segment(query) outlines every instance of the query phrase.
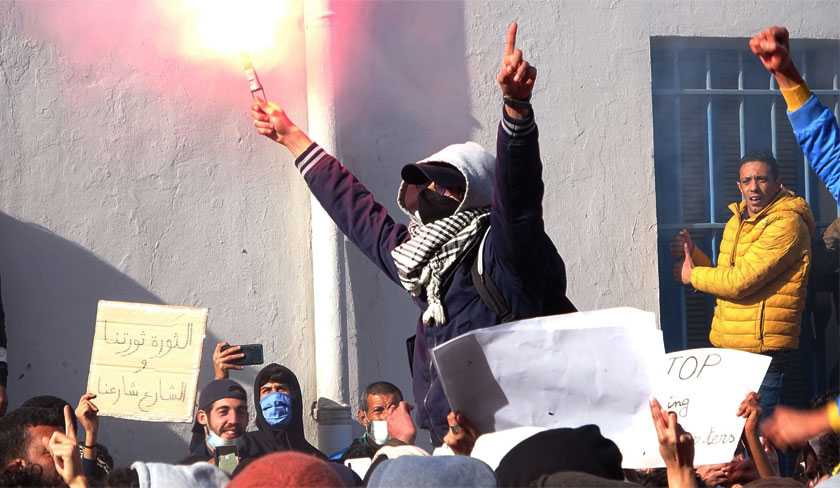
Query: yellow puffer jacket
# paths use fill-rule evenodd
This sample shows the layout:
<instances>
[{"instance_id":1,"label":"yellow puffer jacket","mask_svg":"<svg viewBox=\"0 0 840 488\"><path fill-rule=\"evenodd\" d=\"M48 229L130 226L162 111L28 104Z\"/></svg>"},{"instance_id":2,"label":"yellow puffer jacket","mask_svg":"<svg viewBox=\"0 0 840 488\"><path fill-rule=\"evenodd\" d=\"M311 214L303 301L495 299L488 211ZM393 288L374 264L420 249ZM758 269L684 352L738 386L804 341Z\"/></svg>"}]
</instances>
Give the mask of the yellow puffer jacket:
<instances>
[{"instance_id":1,"label":"yellow puffer jacket","mask_svg":"<svg viewBox=\"0 0 840 488\"><path fill-rule=\"evenodd\" d=\"M815 231L815 220L805 200L783 189L772 203L755 216L742 221L743 203L732 203L729 208L734 214L725 226L717 267L708 267L708 260L692 270L691 283L696 290L711 294L717 297L710 338L711 343L717 347L737 349L750 352L762 352L798 348L801 315L805 304L807 279L810 266L811 238Z\"/></svg>"}]
</instances>

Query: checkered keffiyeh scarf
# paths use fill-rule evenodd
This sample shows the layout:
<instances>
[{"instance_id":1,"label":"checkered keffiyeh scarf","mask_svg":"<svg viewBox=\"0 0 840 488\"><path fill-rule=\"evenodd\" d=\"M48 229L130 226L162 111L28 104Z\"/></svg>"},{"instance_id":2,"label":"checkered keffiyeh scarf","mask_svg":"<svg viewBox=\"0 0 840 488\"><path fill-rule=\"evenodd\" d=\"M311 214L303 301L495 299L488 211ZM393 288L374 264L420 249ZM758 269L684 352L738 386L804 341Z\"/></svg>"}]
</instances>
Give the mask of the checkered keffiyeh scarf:
<instances>
[{"instance_id":1,"label":"checkered keffiyeh scarf","mask_svg":"<svg viewBox=\"0 0 840 488\"><path fill-rule=\"evenodd\" d=\"M396 265L401 283L411 295L417 297L425 290L428 306L422 316L423 323L428 326L437 326L444 325L447 319L440 295L443 279L454 263L458 262L471 247L477 237L483 234L489 224L489 209L483 208L461 211L451 216L423 225L413 222L408 226L411 239L397 247L391 253Z\"/></svg>"}]
</instances>

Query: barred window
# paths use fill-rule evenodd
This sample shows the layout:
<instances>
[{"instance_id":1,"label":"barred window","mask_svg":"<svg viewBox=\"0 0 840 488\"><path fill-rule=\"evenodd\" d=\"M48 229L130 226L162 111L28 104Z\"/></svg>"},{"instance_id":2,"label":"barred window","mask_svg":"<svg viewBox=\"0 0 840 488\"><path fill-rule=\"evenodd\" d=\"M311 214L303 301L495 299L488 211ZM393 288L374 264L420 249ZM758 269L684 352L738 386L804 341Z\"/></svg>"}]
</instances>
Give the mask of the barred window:
<instances>
[{"instance_id":1,"label":"barred window","mask_svg":"<svg viewBox=\"0 0 840 488\"><path fill-rule=\"evenodd\" d=\"M715 299L705 294L691 292L674 278L674 266L678 258L672 257L671 242L680 229L687 228L698 246L716 262L722 231L731 214L727 207L741 198L736 185L739 158L751 151L771 151L779 162L781 178L785 186L807 200L817 220L820 232L838 216L837 204L809 167L795 139L786 114L786 105L771 77L748 49L748 39L692 38L651 38L651 53L661 321L667 350L709 346L708 335ZM840 111L840 42L833 40L798 40L791 43L795 61L811 89L837 116Z\"/></svg>"}]
</instances>

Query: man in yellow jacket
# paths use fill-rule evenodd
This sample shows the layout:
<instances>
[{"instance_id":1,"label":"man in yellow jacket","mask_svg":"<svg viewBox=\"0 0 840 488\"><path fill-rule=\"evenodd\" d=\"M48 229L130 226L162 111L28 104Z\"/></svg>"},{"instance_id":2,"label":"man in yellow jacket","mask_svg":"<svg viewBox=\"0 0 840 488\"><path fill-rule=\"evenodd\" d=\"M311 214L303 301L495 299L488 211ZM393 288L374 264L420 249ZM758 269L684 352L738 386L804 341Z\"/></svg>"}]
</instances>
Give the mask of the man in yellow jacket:
<instances>
[{"instance_id":1,"label":"man in yellow jacket","mask_svg":"<svg viewBox=\"0 0 840 488\"><path fill-rule=\"evenodd\" d=\"M806 288L811 256L811 238L815 231L814 218L805 200L784 188L779 178L778 164L772 156L764 154L749 154L741 160L737 185L742 195L742 201L730 205L733 214L725 226L716 267L693 243L686 230L679 233L685 255L681 271L681 281L695 290L716 296L716 305L709 339L714 346L770 355L773 359L760 391L762 408L767 416L781 400L783 376L798 359L800 321L806 298Z\"/></svg>"}]
</instances>

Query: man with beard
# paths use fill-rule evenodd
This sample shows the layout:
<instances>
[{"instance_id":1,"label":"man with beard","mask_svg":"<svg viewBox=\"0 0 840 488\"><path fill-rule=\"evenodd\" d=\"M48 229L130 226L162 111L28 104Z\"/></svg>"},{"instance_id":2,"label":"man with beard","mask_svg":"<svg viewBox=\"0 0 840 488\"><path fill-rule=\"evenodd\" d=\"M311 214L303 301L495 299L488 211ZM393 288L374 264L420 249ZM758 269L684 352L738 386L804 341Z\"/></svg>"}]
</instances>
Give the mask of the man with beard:
<instances>
[{"instance_id":1,"label":"man with beard","mask_svg":"<svg viewBox=\"0 0 840 488\"><path fill-rule=\"evenodd\" d=\"M190 447L191 455L179 464L190 464L200 461L205 461L218 466L230 475L241 460L259 454L247 443L244 435L248 422L247 394L242 386L229 379L213 380L200 392Z\"/></svg>"},{"instance_id":2,"label":"man with beard","mask_svg":"<svg viewBox=\"0 0 840 488\"><path fill-rule=\"evenodd\" d=\"M321 458L326 457L305 439L303 425L303 407L302 392L297 377L290 369L278 364L272 363L264 367L258 374L254 382L254 398L257 399L256 418L255 422L258 430L254 432L248 432L246 437L253 447L264 453L277 451L292 450L303 452ZM227 380L230 370L241 370L242 366L235 362L243 357L239 346L218 342L213 355L214 373L216 380Z\"/></svg>"}]
</instances>

